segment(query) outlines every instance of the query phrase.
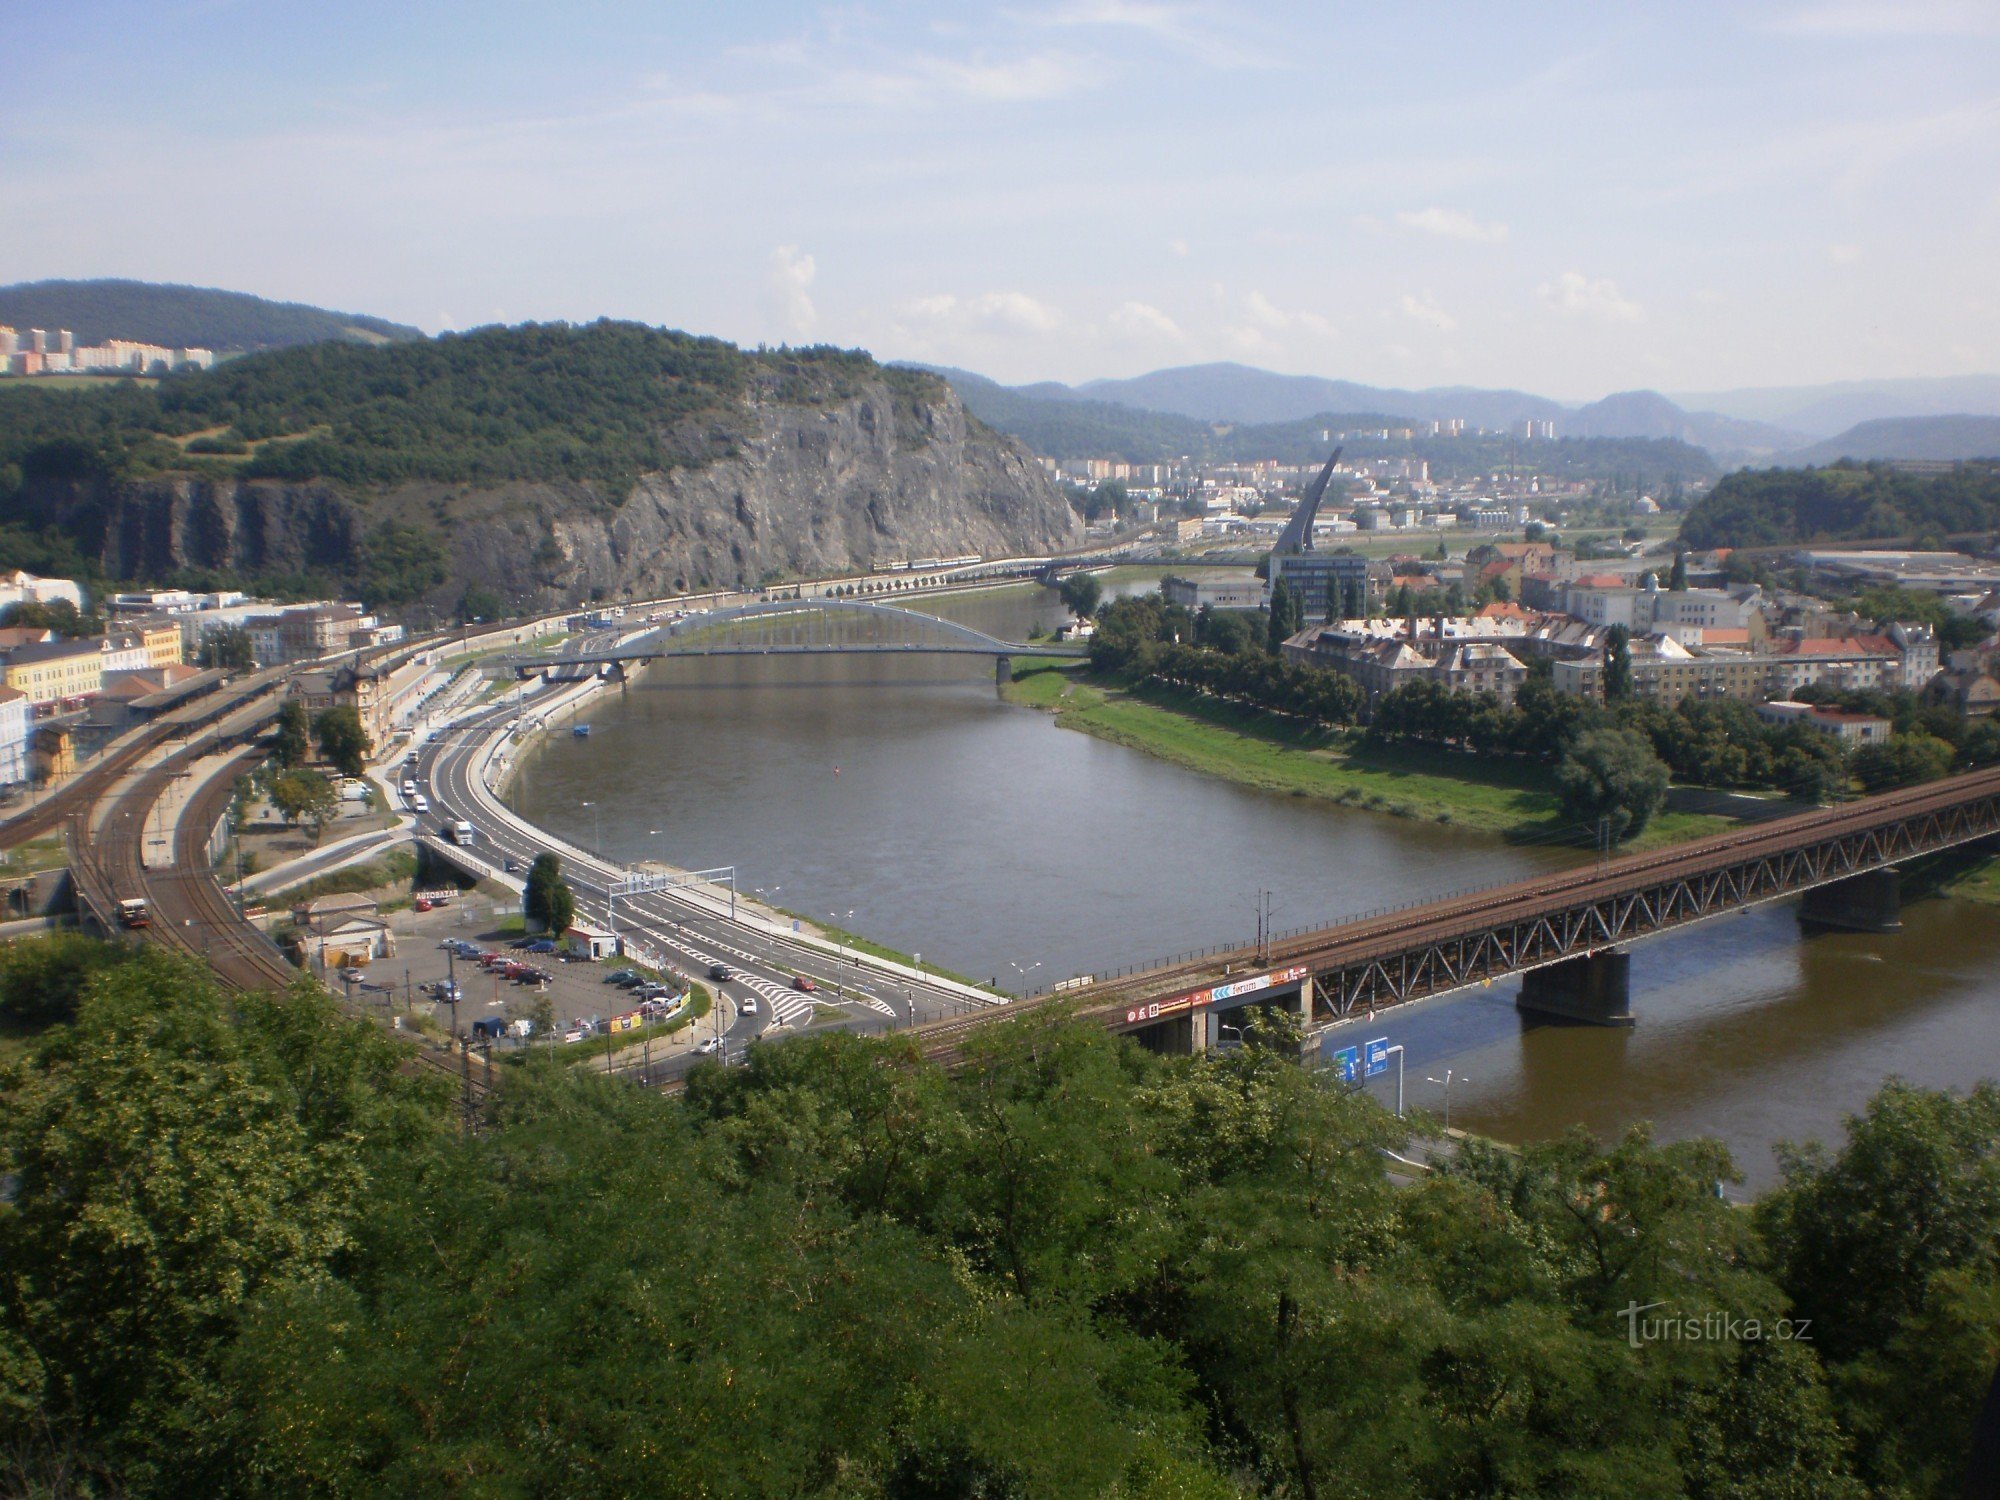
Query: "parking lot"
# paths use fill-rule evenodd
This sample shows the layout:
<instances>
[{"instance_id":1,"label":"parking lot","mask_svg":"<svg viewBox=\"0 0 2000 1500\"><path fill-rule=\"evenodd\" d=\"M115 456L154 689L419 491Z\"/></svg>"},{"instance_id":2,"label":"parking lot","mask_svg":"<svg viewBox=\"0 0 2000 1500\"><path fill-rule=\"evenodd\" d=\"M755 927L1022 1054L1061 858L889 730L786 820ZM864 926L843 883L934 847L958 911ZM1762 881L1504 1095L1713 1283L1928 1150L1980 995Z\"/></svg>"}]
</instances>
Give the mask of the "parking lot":
<instances>
[{"instance_id":1,"label":"parking lot","mask_svg":"<svg viewBox=\"0 0 2000 1500\"><path fill-rule=\"evenodd\" d=\"M460 986L458 1025L469 1032L478 1021L533 1021L546 998L558 1043L582 1024L601 1023L614 1016L639 1009L641 1000L632 992L606 981L609 975L625 966L622 960L562 962L552 953L531 953L511 948L519 934L502 929L502 920L514 911L475 899L425 913L397 912L388 917L396 934L397 956L372 963L356 987L356 1000L376 1002L396 1014L424 1015L448 1026L451 1006L437 998L435 987L450 978ZM449 938L472 944L481 950L532 964L546 979L513 980L478 962L452 954L439 945ZM696 1044L714 1032L714 1019L706 1019L653 1046L671 1051Z\"/></svg>"}]
</instances>

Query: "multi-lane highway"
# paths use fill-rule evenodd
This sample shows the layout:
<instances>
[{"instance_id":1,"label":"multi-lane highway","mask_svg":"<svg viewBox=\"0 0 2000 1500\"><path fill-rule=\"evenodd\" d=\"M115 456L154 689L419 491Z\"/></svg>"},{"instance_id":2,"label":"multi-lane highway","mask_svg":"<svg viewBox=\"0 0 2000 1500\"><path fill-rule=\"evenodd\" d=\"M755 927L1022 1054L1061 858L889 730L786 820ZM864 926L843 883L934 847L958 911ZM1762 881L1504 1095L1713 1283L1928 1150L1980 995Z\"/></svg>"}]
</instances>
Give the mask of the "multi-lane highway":
<instances>
[{"instance_id":1,"label":"multi-lane highway","mask_svg":"<svg viewBox=\"0 0 2000 1500\"><path fill-rule=\"evenodd\" d=\"M593 924L609 927L706 983L719 968L730 974L717 988L729 1019L721 1041L731 1053L768 1030L809 1026L822 1005L841 1012L849 1029L874 1030L988 1008L951 986L872 965L865 954L828 953L822 946L790 940L766 922L734 921L710 892L705 898L663 890L607 899L609 884L631 872L559 843L508 813L478 780L484 750L516 719L535 720L539 694L465 718L422 747L401 775L412 774L430 803L425 832L448 839L451 826L462 819L477 829L475 857L504 872L523 875L536 856L551 849L561 854L582 915ZM817 987L809 994L796 983L802 975Z\"/></svg>"}]
</instances>

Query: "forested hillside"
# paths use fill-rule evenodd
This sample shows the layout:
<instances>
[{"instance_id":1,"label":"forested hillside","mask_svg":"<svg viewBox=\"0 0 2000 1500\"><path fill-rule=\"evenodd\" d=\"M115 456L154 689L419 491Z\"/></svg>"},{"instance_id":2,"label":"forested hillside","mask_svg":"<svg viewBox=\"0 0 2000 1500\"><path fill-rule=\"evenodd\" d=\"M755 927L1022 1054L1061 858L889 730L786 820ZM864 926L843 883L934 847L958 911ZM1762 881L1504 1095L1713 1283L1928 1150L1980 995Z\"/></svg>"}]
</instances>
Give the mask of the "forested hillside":
<instances>
[{"instance_id":1,"label":"forested hillside","mask_svg":"<svg viewBox=\"0 0 2000 1500\"><path fill-rule=\"evenodd\" d=\"M1750 1213L1715 1196L1733 1168L1718 1145L1570 1137L1517 1154L1468 1144L1456 1163L1399 1188L1382 1153L1405 1133L1385 1109L1287 1061L1282 1023L1218 1060L1160 1057L1098 1031L1028 1017L984 1035L967 1070L947 1076L905 1042L837 1035L754 1046L747 1068L700 1070L677 1101L540 1059L508 1065L476 1135L460 1131L448 1079L409 1076L397 1045L304 982L292 995L224 999L201 970L61 937L0 953L0 1005L12 1027L55 1020L0 1086L0 1493L156 1496L403 1495L1041 1497L1805 1496L1955 1495L2000 1326L2000 1092L1956 1098L1889 1084L1837 1152L1789 1160L1783 1188Z\"/></svg>"},{"instance_id":2,"label":"forested hillside","mask_svg":"<svg viewBox=\"0 0 2000 1500\"><path fill-rule=\"evenodd\" d=\"M246 356L211 372L173 376L155 387L0 385L0 564L33 567L73 553L88 576L307 594L357 588L369 602L449 616L476 587L483 614L602 598L838 572L882 558L1042 551L1068 544L1082 528L1068 504L1021 449L974 421L940 378L831 348L747 352L722 341L623 323L527 325L378 347L322 343Z\"/></svg>"},{"instance_id":3,"label":"forested hillside","mask_svg":"<svg viewBox=\"0 0 2000 1500\"><path fill-rule=\"evenodd\" d=\"M268 349L328 340L374 343L423 339L422 330L380 319L217 289L114 279L40 281L0 287L0 324L19 328L70 329L84 345L119 339L175 347L203 347L222 352Z\"/></svg>"},{"instance_id":4,"label":"forested hillside","mask_svg":"<svg viewBox=\"0 0 2000 1500\"><path fill-rule=\"evenodd\" d=\"M1681 530L1682 539L1695 548L1767 546L1820 541L1941 538L1951 534L2000 529L2000 464L1967 462L1941 474L1908 474L1885 464L1836 464L1824 468L1740 470L1725 477L1689 511Z\"/></svg>"}]
</instances>

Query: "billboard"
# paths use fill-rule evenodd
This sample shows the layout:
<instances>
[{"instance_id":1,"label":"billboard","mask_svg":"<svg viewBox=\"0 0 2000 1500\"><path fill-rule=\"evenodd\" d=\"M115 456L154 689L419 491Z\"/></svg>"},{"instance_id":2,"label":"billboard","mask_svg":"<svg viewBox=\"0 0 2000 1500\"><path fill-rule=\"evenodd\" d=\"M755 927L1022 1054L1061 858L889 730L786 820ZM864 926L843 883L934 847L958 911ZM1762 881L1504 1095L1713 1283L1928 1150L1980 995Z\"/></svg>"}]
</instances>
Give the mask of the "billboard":
<instances>
[{"instance_id":1,"label":"billboard","mask_svg":"<svg viewBox=\"0 0 2000 1500\"><path fill-rule=\"evenodd\" d=\"M1173 996L1160 1000L1136 1004L1127 1008L1124 1021L1129 1025L1146 1024L1222 1002L1261 992L1303 979L1310 973L1306 966L1295 966Z\"/></svg>"}]
</instances>

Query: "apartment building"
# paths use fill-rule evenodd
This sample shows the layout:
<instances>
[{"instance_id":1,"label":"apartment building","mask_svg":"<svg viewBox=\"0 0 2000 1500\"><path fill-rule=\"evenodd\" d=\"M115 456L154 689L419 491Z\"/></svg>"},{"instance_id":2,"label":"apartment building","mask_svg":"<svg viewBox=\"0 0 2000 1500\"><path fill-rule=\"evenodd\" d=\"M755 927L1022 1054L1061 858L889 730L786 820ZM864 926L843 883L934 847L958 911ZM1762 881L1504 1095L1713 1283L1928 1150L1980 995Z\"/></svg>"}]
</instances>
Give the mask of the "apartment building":
<instances>
[{"instance_id":1,"label":"apartment building","mask_svg":"<svg viewBox=\"0 0 2000 1500\"><path fill-rule=\"evenodd\" d=\"M11 687L0 687L0 786L16 785L28 780L28 752L31 703L26 694Z\"/></svg>"},{"instance_id":2,"label":"apartment building","mask_svg":"<svg viewBox=\"0 0 2000 1500\"><path fill-rule=\"evenodd\" d=\"M18 647L7 656L4 685L22 693L36 706L93 697L101 688L104 666L101 642L96 639L42 642Z\"/></svg>"}]
</instances>

